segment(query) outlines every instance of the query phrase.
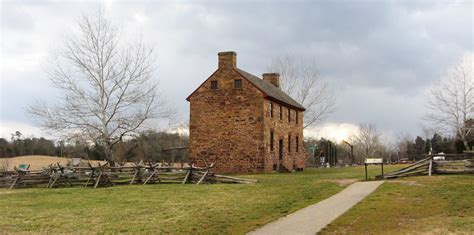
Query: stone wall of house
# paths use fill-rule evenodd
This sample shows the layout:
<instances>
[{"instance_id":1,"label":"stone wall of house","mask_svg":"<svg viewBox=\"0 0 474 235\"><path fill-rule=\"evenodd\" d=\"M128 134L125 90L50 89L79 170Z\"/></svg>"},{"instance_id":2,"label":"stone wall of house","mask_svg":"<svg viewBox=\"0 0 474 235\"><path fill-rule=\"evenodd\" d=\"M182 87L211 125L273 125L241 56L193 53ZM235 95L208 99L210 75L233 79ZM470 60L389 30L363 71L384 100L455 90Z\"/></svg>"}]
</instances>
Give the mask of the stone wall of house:
<instances>
[{"instance_id":1,"label":"stone wall of house","mask_svg":"<svg viewBox=\"0 0 474 235\"><path fill-rule=\"evenodd\" d=\"M192 162L200 166L215 163L214 171L218 173L261 172L265 170L264 163L263 122L263 94L231 68L232 63L227 67L224 61L220 68L193 93L189 100L190 104L190 158ZM234 88L234 80L242 80L242 89ZM217 90L211 90L211 81L217 81Z\"/></svg>"},{"instance_id":2,"label":"stone wall of house","mask_svg":"<svg viewBox=\"0 0 474 235\"><path fill-rule=\"evenodd\" d=\"M280 121L279 111L280 104L266 99L263 93L236 71L236 52L231 52L219 53L218 68L188 99L190 103L190 139L189 146L191 162L199 166L203 166L214 163L214 172L222 173L269 172L275 170L291 170L304 168L306 162L303 144L302 112L298 111L298 123L296 123L296 109L290 109L290 118L288 122L288 107L282 104L282 117ZM278 87L278 74L264 74L265 79ZM274 133L274 146L272 151L270 148L270 132ZM283 140L282 159L279 158L279 140ZM235 88L235 80L241 80L241 88ZM270 114L270 103L273 103L273 118ZM288 136L291 136L290 151L288 151ZM217 87L212 89L213 82L217 82ZM298 144L296 140L298 136Z\"/></svg>"},{"instance_id":3,"label":"stone wall of house","mask_svg":"<svg viewBox=\"0 0 474 235\"><path fill-rule=\"evenodd\" d=\"M268 100L265 100L264 107L264 143L265 161L265 171L280 170L282 165L284 170L292 170L303 169L306 165L306 156L303 143L304 139L303 134L303 112L288 107L283 104ZM282 147L282 156L280 160L280 139L283 143ZM273 131L273 151L271 148L271 134ZM281 120L280 117L280 106L282 111ZM288 120L288 109L290 112L290 117ZM273 105L273 115L270 113ZM290 137L290 146L287 145ZM298 115L298 120L296 120L296 115Z\"/></svg>"}]
</instances>

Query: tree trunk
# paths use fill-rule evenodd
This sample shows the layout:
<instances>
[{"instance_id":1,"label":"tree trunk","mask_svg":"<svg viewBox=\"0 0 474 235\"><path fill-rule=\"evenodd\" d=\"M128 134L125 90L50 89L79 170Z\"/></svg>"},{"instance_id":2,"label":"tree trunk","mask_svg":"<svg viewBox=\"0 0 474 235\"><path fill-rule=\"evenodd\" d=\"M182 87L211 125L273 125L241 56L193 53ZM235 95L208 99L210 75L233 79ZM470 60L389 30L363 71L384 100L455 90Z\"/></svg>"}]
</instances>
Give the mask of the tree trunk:
<instances>
[{"instance_id":1,"label":"tree trunk","mask_svg":"<svg viewBox=\"0 0 474 235\"><path fill-rule=\"evenodd\" d=\"M104 147L105 159L109 164L110 166L114 166L116 161L115 161L113 153L112 146L110 144L106 144Z\"/></svg>"},{"instance_id":2,"label":"tree trunk","mask_svg":"<svg viewBox=\"0 0 474 235\"><path fill-rule=\"evenodd\" d=\"M467 151L471 150L469 146L469 143L468 142L464 137L463 141L463 145L464 143L465 150L469 150Z\"/></svg>"}]
</instances>

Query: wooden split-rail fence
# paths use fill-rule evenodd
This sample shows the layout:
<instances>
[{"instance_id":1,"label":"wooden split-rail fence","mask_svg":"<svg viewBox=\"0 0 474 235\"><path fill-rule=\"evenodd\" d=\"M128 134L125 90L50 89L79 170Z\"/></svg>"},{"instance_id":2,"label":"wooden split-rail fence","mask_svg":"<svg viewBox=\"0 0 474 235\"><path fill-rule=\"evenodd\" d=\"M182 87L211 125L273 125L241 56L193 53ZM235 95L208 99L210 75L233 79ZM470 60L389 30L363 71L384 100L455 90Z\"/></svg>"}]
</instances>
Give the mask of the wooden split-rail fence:
<instances>
[{"instance_id":1,"label":"wooden split-rail fence","mask_svg":"<svg viewBox=\"0 0 474 235\"><path fill-rule=\"evenodd\" d=\"M427 157L413 164L399 170L387 174L383 174L383 178L388 179L402 177L422 175L426 175L430 176L434 174L474 174L474 154L470 153L463 154L441 154L427 155ZM381 179L382 175L375 177Z\"/></svg>"},{"instance_id":2,"label":"wooden split-rail fence","mask_svg":"<svg viewBox=\"0 0 474 235\"><path fill-rule=\"evenodd\" d=\"M188 167L176 167L159 164L145 163L141 162L130 165L123 164L116 166L110 166L107 163L102 165L99 163L95 167L88 162L88 166L64 166L59 164L51 165L40 170L29 170L29 167L23 168L17 168L13 171L4 172L0 172L0 188L19 188L42 187L50 188L61 187L71 187L78 186L86 188L89 187L97 188L123 184L131 185L136 184L178 183L183 184L191 183L195 184L214 183L241 183L245 184L258 182L252 179L245 179L234 177L214 174L212 170L214 165L212 163L205 167L199 167L192 165Z\"/></svg>"}]
</instances>

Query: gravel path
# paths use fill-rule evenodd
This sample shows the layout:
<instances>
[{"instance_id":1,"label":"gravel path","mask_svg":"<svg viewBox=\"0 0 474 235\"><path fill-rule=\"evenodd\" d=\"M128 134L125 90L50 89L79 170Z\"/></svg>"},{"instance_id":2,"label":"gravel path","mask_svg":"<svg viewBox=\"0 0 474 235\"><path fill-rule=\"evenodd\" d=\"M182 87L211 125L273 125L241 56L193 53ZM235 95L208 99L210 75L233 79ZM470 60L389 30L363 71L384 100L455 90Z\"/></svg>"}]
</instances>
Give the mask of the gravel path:
<instances>
[{"instance_id":1,"label":"gravel path","mask_svg":"<svg viewBox=\"0 0 474 235\"><path fill-rule=\"evenodd\" d=\"M373 181L369 182L356 182L337 194L327 199L313 205L309 206L277 220L249 233L250 235L277 234L310 234L314 235L338 217L347 211L356 204L362 200L380 186L385 181Z\"/></svg>"}]
</instances>

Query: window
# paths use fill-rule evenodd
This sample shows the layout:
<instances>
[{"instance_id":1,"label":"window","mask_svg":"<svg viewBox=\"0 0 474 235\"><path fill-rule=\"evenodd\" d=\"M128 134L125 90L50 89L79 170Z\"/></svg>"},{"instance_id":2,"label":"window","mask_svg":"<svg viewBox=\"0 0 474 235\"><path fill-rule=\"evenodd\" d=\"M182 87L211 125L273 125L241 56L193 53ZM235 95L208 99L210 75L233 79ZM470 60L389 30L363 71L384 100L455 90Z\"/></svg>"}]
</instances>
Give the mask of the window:
<instances>
[{"instance_id":1,"label":"window","mask_svg":"<svg viewBox=\"0 0 474 235\"><path fill-rule=\"evenodd\" d=\"M296 136L295 143L296 141L296 152L299 152L299 136Z\"/></svg>"},{"instance_id":2,"label":"window","mask_svg":"<svg viewBox=\"0 0 474 235\"><path fill-rule=\"evenodd\" d=\"M234 88L237 89L242 89L242 80L240 79L236 80L234 80Z\"/></svg>"},{"instance_id":3,"label":"window","mask_svg":"<svg viewBox=\"0 0 474 235\"><path fill-rule=\"evenodd\" d=\"M274 149L274 133L272 132L270 132L270 150L273 151Z\"/></svg>"},{"instance_id":4,"label":"window","mask_svg":"<svg viewBox=\"0 0 474 235\"><path fill-rule=\"evenodd\" d=\"M211 81L211 90L216 90L217 89L217 85L218 85L217 81Z\"/></svg>"},{"instance_id":5,"label":"window","mask_svg":"<svg viewBox=\"0 0 474 235\"><path fill-rule=\"evenodd\" d=\"M279 119L282 120L283 118L283 110L282 112L283 109L281 105L279 107Z\"/></svg>"},{"instance_id":6,"label":"window","mask_svg":"<svg viewBox=\"0 0 474 235\"><path fill-rule=\"evenodd\" d=\"M288 152L291 152L291 135L288 135Z\"/></svg>"},{"instance_id":7,"label":"window","mask_svg":"<svg viewBox=\"0 0 474 235\"><path fill-rule=\"evenodd\" d=\"M291 120L291 111L289 107L288 109L288 121L290 124Z\"/></svg>"},{"instance_id":8,"label":"window","mask_svg":"<svg viewBox=\"0 0 474 235\"><path fill-rule=\"evenodd\" d=\"M299 116L297 111L295 111L295 123L297 126L298 122L298 116Z\"/></svg>"},{"instance_id":9,"label":"window","mask_svg":"<svg viewBox=\"0 0 474 235\"><path fill-rule=\"evenodd\" d=\"M270 117L273 118L273 111L274 113L273 108L273 104L270 100Z\"/></svg>"}]
</instances>

